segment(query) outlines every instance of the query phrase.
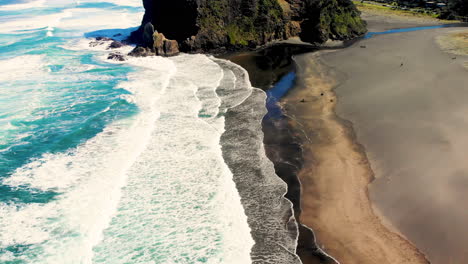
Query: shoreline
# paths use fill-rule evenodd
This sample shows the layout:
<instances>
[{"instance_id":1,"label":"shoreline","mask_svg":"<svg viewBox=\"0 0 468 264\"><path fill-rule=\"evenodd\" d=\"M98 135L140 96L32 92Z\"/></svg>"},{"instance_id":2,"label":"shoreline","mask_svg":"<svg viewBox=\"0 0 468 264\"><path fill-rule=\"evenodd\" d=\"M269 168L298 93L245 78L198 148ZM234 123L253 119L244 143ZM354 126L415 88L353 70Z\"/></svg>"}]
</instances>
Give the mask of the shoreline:
<instances>
[{"instance_id":1,"label":"shoreline","mask_svg":"<svg viewBox=\"0 0 468 264\"><path fill-rule=\"evenodd\" d=\"M321 52L307 54L296 57L296 62L299 67L298 76L302 81L282 101L283 108L289 117L293 120L292 124L296 129L300 126L303 133L302 138L304 153L304 167L299 173L299 178L302 184L302 212L300 216L300 222L312 228L317 235L318 242L321 247L342 263L428 263L424 256L414 245L399 234L395 233L382 223L379 217L374 211L369 195L367 187L373 180L374 176L363 146L358 143L354 132L352 123L336 115L335 111L336 99L334 88L340 85L335 78L328 78L333 75L327 67L313 60L318 58ZM348 241L347 245L338 241ZM305 98L304 104L299 102ZM336 175L332 179L329 175ZM346 219L340 222L340 218Z\"/></svg>"},{"instance_id":2,"label":"shoreline","mask_svg":"<svg viewBox=\"0 0 468 264\"><path fill-rule=\"evenodd\" d=\"M360 203L366 205L357 208L364 208L367 221L357 221L366 224L371 223L377 235L373 237L376 246L356 248L350 247L344 250L342 246L335 251L322 236L324 231L316 228L315 221L310 221L309 209L301 218L301 205L304 199L303 194L308 192L310 187L304 187L301 182L308 184L308 179L303 178L304 167L316 163L316 157L310 149L304 149L304 142L311 140L303 137L309 133L302 132L303 136L298 135L299 130L294 120L294 115L289 115L285 101L301 87L294 83L284 98L280 97L282 102L281 117L275 120L271 117L265 117L262 126L265 148L268 157L274 164L276 173L288 186L288 192L285 197L293 203L295 216L299 224L299 234L297 252L304 264L311 264L343 263L392 263L429 263L425 255L392 225L371 201L368 187L375 179L368 157L363 145L358 142L351 122L339 116L335 113L336 96L334 90L340 83L334 83L328 87L329 92L327 100L333 100L330 104L330 114L335 116L332 120L337 128L341 128L342 144L354 157L353 165L360 167L364 180L359 186L365 186L364 191L360 190ZM261 88L268 93L273 88L272 84L279 84L281 77L293 72L298 75L301 67L308 63L292 63L294 52L284 51L284 47L294 47L302 49L292 43L281 43L271 46L283 53L280 59L271 56L267 51L270 47L254 51L233 54L237 59L227 58L240 65L250 73L252 85ZM400 21L385 20L382 22L373 20L370 26L374 28L379 32L395 28L401 28L428 25L422 22ZM364 37L349 42L344 45L332 47L313 48L309 54L304 48L301 56L318 56L323 53L331 52L352 46L356 43L365 39ZM290 105L302 105L300 95ZM354 259L350 261L342 261L343 255L347 255ZM371 250L369 254L362 256L362 251ZM314 207L311 214L319 214ZM352 236L347 239L351 241L356 237ZM366 241L361 245L373 244ZM343 240L341 236L336 240ZM269 62L260 62L265 59ZM316 152L315 145L312 149ZM342 230L346 229L343 224ZM315 195L314 200L319 196ZM392 246L388 246L389 241Z\"/></svg>"},{"instance_id":3,"label":"shoreline","mask_svg":"<svg viewBox=\"0 0 468 264\"><path fill-rule=\"evenodd\" d=\"M261 50L231 54L223 57L241 66L248 71L253 86L260 88L268 94L267 105L268 112L264 117L262 123L262 129L264 136L263 142L268 159L273 163L276 175L288 185L285 198L292 202L294 215L297 221L301 211L300 200L301 185L297 174L302 167L303 162L302 158L303 154L300 139L290 125L290 120L281 110L279 106L273 106L284 94L284 88L288 91L294 88L296 68L292 58L296 54L300 54L316 50L316 48L302 45L296 45L285 43L280 43ZM297 239L296 253L304 264L336 264L335 260L320 249L316 243L316 237L312 229L298 222L299 237ZM280 87L279 93L274 93L278 85L285 85L289 87ZM290 80L292 73L294 76L294 80ZM282 84L283 80L287 83Z\"/></svg>"},{"instance_id":4,"label":"shoreline","mask_svg":"<svg viewBox=\"0 0 468 264\"><path fill-rule=\"evenodd\" d=\"M373 99L383 97L366 90L380 85L379 78L367 77L365 72L372 72L368 68L389 66L388 70L374 69L374 72L387 73L390 86L393 82L391 72L399 69L404 74L406 67L416 59L425 56L396 55L401 51L395 51L389 55L382 53L367 55L369 47L371 51L389 48L384 45L390 36L379 36L376 40L360 39L360 43L344 49L323 50L310 54L305 54L295 57L298 70L298 83L281 102L284 110L291 119L296 131L301 133L304 151L304 166L299 175L303 190L301 200L303 212L299 220L309 226L316 232L320 246L343 264L352 263L428 263L433 261L434 254L430 245L438 245L437 235L430 234L434 241L424 244L424 237L431 233L430 228L421 228L419 241L417 235L419 227L404 227L392 217L391 204L382 203L382 195L376 193L374 184L382 185L380 162L376 162L376 157L386 156L384 147L379 154L369 151L367 142L361 142L363 136L361 130L365 122L356 123L349 117L357 116L356 109L362 111L361 115L376 106ZM415 24L404 19L398 20L379 20L374 16L369 26L377 32L386 31L393 28L420 27L420 23ZM397 29L394 39L400 36L406 41L423 39L418 36L431 36L440 32L453 32L445 27L407 34L415 34L415 38L404 37ZM438 62L430 65L459 64L464 57L457 58L449 54L437 55ZM458 253L455 249L437 257L434 263L439 263L441 256L451 259L451 254ZM386 87L388 101L391 102L393 86ZM361 95L367 100L367 107L358 106ZM385 191L379 186L379 192L384 192L385 199L390 198L392 191ZM385 115L374 115L376 126L380 120L385 120ZM372 58L379 56L375 66L366 66ZM404 207L398 197L399 188L393 190L400 207ZM414 77L403 75L401 86L405 87L404 82ZM350 88L358 89L360 95L354 95ZM348 80L353 80L353 85L348 88ZM360 54L364 60L359 61L356 54ZM459 80L461 76L454 73L455 80ZM400 59L407 57L404 61L404 69ZM374 80L368 85L367 78ZM446 249L450 244L440 245ZM380 200L376 200L375 195L380 195ZM452 26L456 27L464 25L460 23ZM368 130L366 136L371 137ZM424 198L416 198L415 202ZM332 58L332 64L327 63ZM396 63L396 69L391 68ZM379 141L373 142L378 146Z\"/></svg>"},{"instance_id":5,"label":"shoreline","mask_svg":"<svg viewBox=\"0 0 468 264\"><path fill-rule=\"evenodd\" d=\"M466 259L467 253L462 246L468 241L464 227L468 216L466 212L458 209L459 202L466 199L466 194L463 189L467 167L458 161L464 159L465 127L463 119L455 118L466 114L465 103L467 74L462 65L467 57L446 53L436 42L438 36L463 29L461 23L459 28L436 28L414 32L383 35L362 41L359 45L366 45L366 50L357 46L320 56L327 65L346 77L343 84L334 89L340 100L336 111L338 115L352 122L360 144L365 146L367 154L376 178L368 187L374 211L390 230L396 230L415 245L433 264L446 263L461 263Z\"/></svg>"}]
</instances>

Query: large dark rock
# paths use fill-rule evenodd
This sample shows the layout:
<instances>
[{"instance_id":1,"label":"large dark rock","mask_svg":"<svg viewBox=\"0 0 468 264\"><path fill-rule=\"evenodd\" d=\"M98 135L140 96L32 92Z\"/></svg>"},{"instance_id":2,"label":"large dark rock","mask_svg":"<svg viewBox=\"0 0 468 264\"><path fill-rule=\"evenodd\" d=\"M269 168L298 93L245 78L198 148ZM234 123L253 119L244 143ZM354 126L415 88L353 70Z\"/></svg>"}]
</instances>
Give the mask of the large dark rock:
<instances>
[{"instance_id":1,"label":"large dark rock","mask_svg":"<svg viewBox=\"0 0 468 264\"><path fill-rule=\"evenodd\" d=\"M167 39L163 41L163 47L164 55L167 56L173 56L178 54L179 53L179 49L178 42L175 40L167 40Z\"/></svg>"},{"instance_id":2,"label":"large dark rock","mask_svg":"<svg viewBox=\"0 0 468 264\"><path fill-rule=\"evenodd\" d=\"M163 34L156 31L153 34L153 49L155 53L155 55L164 56L173 56L178 54L179 53L179 49L178 42L175 40L170 40L165 37L164 34Z\"/></svg>"},{"instance_id":3,"label":"large dark rock","mask_svg":"<svg viewBox=\"0 0 468 264\"><path fill-rule=\"evenodd\" d=\"M155 55L155 54L150 48L139 46L132 50L128 55L136 57L143 57L148 56Z\"/></svg>"},{"instance_id":4,"label":"large dark rock","mask_svg":"<svg viewBox=\"0 0 468 264\"><path fill-rule=\"evenodd\" d=\"M154 26L148 21L145 25L140 28L141 38L140 46L136 47L129 55L134 56L148 56L152 55L165 56L173 56L179 54L179 46L177 40L170 40L166 38L164 34L160 33L154 29Z\"/></svg>"},{"instance_id":5,"label":"large dark rock","mask_svg":"<svg viewBox=\"0 0 468 264\"><path fill-rule=\"evenodd\" d=\"M300 36L302 40L313 43L321 43L329 39L338 40L350 39L363 34L366 30L364 22L360 19L358 11L350 0L169 0L142 0L146 11L140 28L131 35L130 40L144 47L154 49L154 40L153 33L157 31L163 34L169 39L176 41L182 52L199 52L226 49L232 50L257 47L274 40L281 40L296 36ZM176 43L171 41L170 46Z\"/></svg>"}]
</instances>

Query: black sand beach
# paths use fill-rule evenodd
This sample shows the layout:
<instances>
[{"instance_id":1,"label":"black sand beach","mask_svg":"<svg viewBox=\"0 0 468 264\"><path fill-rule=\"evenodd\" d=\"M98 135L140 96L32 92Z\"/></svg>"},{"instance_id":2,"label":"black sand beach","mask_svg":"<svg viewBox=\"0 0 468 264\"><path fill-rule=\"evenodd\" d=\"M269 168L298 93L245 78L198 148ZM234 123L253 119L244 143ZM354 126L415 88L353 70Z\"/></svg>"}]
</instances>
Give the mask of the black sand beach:
<instances>
[{"instance_id":1,"label":"black sand beach","mask_svg":"<svg viewBox=\"0 0 468 264\"><path fill-rule=\"evenodd\" d=\"M287 183L288 189L285 197L292 202L296 219L299 219L301 211L301 186L297 175L302 166L303 160L301 143L300 138L296 131L292 129L290 122L292 121L286 116L281 114L273 116L266 115L262 123L262 129L264 133L264 145L267 156L273 163L275 168L275 172L281 179ZM249 72L249 75L252 85L266 91L274 87L285 75L294 73L296 70L293 61L293 56L299 54L316 51L316 48L309 45L277 44L255 51L231 54L223 57L240 65ZM302 262L307 264L330 263L336 263L332 258L327 255L316 245L315 236L312 230L304 225L299 225L299 237L296 252L301 258ZM294 87L294 82L290 84Z\"/></svg>"},{"instance_id":2,"label":"black sand beach","mask_svg":"<svg viewBox=\"0 0 468 264\"><path fill-rule=\"evenodd\" d=\"M466 99L468 95L468 73L464 67L466 56L456 56L442 51L435 38L458 28L438 28L433 29L377 36L359 42L348 48L298 56L296 60L298 68L298 85L283 99L283 104L297 131L303 131L304 163L299 175L302 185L301 205L303 210L300 220L316 230L319 243L341 263L426 263L423 253L433 263L464 263L468 257L466 249L468 235L465 231L468 216L462 202L467 198L467 170L464 150L468 145L466 138ZM369 21L369 28L378 31L411 26L434 25L434 21L410 21L405 18L387 17L379 19L374 13ZM372 182L369 192L367 185Z\"/></svg>"},{"instance_id":3,"label":"black sand beach","mask_svg":"<svg viewBox=\"0 0 468 264\"><path fill-rule=\"evenodd\" d=\"M370 187L370 196L376 207L391 224L412 241L428 256L431 263L464 263L468 258L468 232L466 228L468 221L468 212L462 204L468 197L468 170L465 151L468 145L466 134L468 130L466 115L468 111L466 100L468 96L468 72L460 65L467 58L462 56L456 57L442 51L436 42L436 37L457 28L442 28L379 36L359 43L368 47L364 50L356 47L324 55L321 59L341 74L340 84L336 90L338 101L337 111L338 115L353 122L358 141L366 148L376 179Z\"/></svg>"},{"instance_id":4,"label":"black sand beach","mask_svg":"<svg viewBox=\"0 0 468 264\"><path fill-rule=\"evenodd\" d=\"M414 216L407 210L395 215L395 203L401 206L414 204L411 210L428 210L431 206L420 202L429 197L413 191L410 195L401 196L400 191L407 189L419 190L423 184L418 179L429 180L434 187L438 182L421 176L404 175L399 183L389 184L388 176L382 176L381 165L387 157L393 157L387 165L387 169L400 167L402 159L417 165L420 161L405 155L407 149L389 153L398 146L409 146L410 133L406 139L397 134L406 132L392 127L396 132L392 142L388 125L383 131L375 130L374 122L380 123L393 116L397 122L404 122L402 116L407 105L413 106L405 111L413 112L423 106L430 107L435 111L437 103L420 101L426 95L416 94L393 98L395 93L405 85L413 83L410 87L420 87L421 92L427 87L425 82L415 83L412 79L424 80L423 76L434 76L426 72L428 68L424 65L430 53L432 58L430 70L443 69L449 57L451 65L459 68L438 83L459 86L465 79L462 56L457 62L451 55L442 52L435 42L435 37L457 28L441 28L381 36L359 41L347 48L338 50L323 50L316 53L307 53L315 50L309 46L298 46L283 44L253 52L239 53L226 57L248 70L253 85L267 91L284 76L292 71L297 71L297 79L293 89L282 100L283 109L287 112L279 117L264 119L262 127L265 135L264 142L268 158L274 162L276 173L289 185L286 197L293 202L296 218L316 231L318 239L310 229L301 225L297 252L301 257L303 263L336 263L334 259L321 250L318 245L342 263L428 263L420 249L433 261L437 261L431 247L427 247L410 235L419 232L423 237L429 237L432 245L437 245L445 260L451 258L455 261L462 248L454 248L445 241L445 248L438 243L444 239L431 232L427 226L431 221L408 223L408 231L398 224L399 219ZM383 31L395 28L430 26L440 24L433 20L411 20L394 17L380 17L375 14L364 14L372 31ZM431 145L425 142L413 147L427 149L416 153L414 157L425 157ZM458 213L438 212L430 217L437 219L439 213L459 219L459 214L465 212L459 209ZM384 102L395 104L400 111L383 107ZM432 133L424 129L414 134L421 136ZM375 179L374 174L377 178L372 185L370 196L366 186ZM412 127L410 123L402 123L401 127ZM418 217L428 218L428 214L422 214ZM450 111L457 111L447 109L446 115L450 116ZM295 63L290 59L296 55ZM411 64L419 61L419 65Z\"/></svg>"}]
</instances>

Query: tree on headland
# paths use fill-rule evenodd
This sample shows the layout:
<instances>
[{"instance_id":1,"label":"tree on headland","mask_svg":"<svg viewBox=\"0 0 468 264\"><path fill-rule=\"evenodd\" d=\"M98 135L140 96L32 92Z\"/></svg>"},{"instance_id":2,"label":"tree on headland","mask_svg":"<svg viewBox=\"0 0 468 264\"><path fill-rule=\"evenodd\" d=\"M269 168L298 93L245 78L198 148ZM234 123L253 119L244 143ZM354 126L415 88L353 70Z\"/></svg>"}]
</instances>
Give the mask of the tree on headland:
<instances>
[{"instance_id":1,"label":"tree on headland","mask_svg":"<svg viewBox=\"0 0 468 264\"><path fill-rule=\"evenodd\" d=\"M468 0L448 0L446 2L447 4L447 8L441 14L440 18L447 19L455 19L459 16L467 17L468 15Z\"/></svg>"},{"instance_id":2,"label":"tree on headland","mask_svg":"<svg viewBox=\"0 0 468 264\"><path fill-rule=\"evenodd\" d=\"M467 16L468 14L468 1L466 0L449 0L448 3L448 8L455 14L461 16Z\"/></svg>"}]
</instances>

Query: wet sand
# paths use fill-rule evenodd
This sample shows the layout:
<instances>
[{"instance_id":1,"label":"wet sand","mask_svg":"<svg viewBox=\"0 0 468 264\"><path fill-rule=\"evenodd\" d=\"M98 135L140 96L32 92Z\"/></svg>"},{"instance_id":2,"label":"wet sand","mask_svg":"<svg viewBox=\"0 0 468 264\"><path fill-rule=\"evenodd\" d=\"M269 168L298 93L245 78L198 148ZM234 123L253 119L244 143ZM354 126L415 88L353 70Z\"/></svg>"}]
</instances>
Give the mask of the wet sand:
<instances>
[{"instance_id":1,"label":"wet sand","mask_svg":"<svg viewBox=\"0 0 468 264\"><path fill-rule=\"evenodd\" d=\"M264 144L267 157L273 162L276 174L287 184L288 188L285 197L293 203L295 218L298 219L301 212L301 185L298 179L298 173L301 168L303 163L301 141L296 131L292 129L290 119L279 111L276 106L270 109L267 102L268 113L264 118L262 122L262 129L264 133ZM287 85L281 89L288 89L294 87L294 82L291 83L281 84L283 78L294 73L295 69L292 59L293 55L313 51L317 49L308 45L277 44L266 48L255 51L236 53L223 56L223 58L228 59L240 65L249 72L250 80L253 86L263 89L269 96L269 100L272 99L269 91L273 90L278 85ZM316 243L314 232L311 229L299 223L299 234L296 252L300 257L303 264L335 264L336 262L319 248Z\"/></svg>"},{"instance_id":2,"label":"wet sand","mask_svg":"<svg viewBox=\"0 0 468 264\"><path fill-rule=\"evenodd\" d=\"M284 108L291 118L296 129L303 132L304 165L299 175L302 185L302 207L301 222L314 229L323 248L343 264L365 263L428 263L421 251L435 264L465 263L468 259L468 210L463 202L468 198L468 164L465 152L468 148L468 71L462 66L467 58L443 52L436 42L436 36L455 30L453 27L383 35L361 41L346 49L302 55L296 58L299 82L283 101ZM382 23L374 14L375 23L369 22L373 31L410 26L412 21L400 20L385 19Z\"/></svg>"},{"instance_id":3,"label":"wet sand","mask_svg":"<svg viewBox=\"0 0 468 264\"><path fill-rule=\"evenodd\" d=\"M336 98L332 90L336 85L332 77L332 73L315 61L319 60L316 53L296 57L296 63L301 66L298 70L299 82L296 87L283 101L284 108L294 121L292 125L303 131L303 139L304 161L303 169L299 172L299 178L302 184L302 213L300 217L300 221L313 229L318 237L319 245L341 263L379 264L402 263L426 263L423 256L414 247L401 237L389 231L374 214L368 197L367 186L373 176L363 149L356 143L350 124L345 122L335 115L334 110Z\"/></svg>"}]
</instances>

